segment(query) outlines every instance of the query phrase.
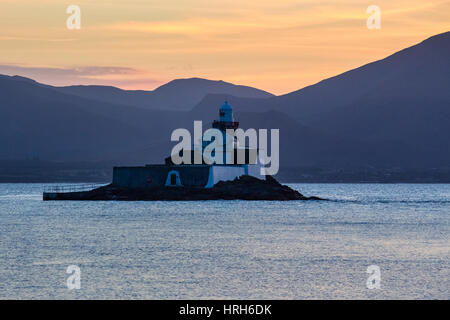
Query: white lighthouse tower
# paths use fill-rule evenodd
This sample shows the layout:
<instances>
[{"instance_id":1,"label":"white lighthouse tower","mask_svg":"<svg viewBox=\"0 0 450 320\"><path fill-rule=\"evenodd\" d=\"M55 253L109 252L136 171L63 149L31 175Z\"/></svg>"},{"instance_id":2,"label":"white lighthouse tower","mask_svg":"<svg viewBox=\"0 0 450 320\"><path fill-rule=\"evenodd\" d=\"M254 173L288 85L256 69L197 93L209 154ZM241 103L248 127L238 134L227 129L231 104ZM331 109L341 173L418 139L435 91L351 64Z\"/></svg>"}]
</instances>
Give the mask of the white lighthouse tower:
<instances>
[{"instance_id":1,"label":"white lighthouse tower","mask_svg":"<svg viewBox=\"0 0 450 320\"><path fill-rule=\"evenodd\" d=\"M230 134L226 132L227 129L231 129L236 130L239 126L239 122L234 121L233 112L232 106L226 100L219 110L219 120L213 120L212 127L221 131L223 138L222 144L223 156L223 162L225 165L227 157L233 157L233 151L236 146L235 136ZM228 152L230 154L227 156Z\"/></svg>"}]
</instances>

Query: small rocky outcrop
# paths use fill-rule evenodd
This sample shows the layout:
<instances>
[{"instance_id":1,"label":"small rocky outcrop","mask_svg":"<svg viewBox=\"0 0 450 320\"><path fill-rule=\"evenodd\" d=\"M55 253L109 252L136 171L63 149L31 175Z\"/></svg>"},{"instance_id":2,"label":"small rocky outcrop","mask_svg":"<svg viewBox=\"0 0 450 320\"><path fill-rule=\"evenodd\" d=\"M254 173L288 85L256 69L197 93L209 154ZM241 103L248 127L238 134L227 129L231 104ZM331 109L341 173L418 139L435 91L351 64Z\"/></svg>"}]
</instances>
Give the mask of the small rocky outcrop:
<instances>
[{"instance_id":1,"label":"small rocky outcrop","mask_svg":"<svg viewBox=\"0 0 450 320\"><path fill-rule=\"evenodd\" d=\"M320 200L319 198L313 197L306 197L297 191L285 185L281 184L271 176L267 176L265 180L261 180L251 176L242 176L232 181L222 181L216 184L211 190L218 196L222 196L222 199L262 200Z\"/></svg>"},{"instance_id":2,"label":"small rocky outcrop","mask_svg":"<svg viewBox=\"0 0 450 320\"><path fill-rule=\"evenodd\" d=\"M44 194L44 200L112 200L133 201L144 200L148 201L165 200L181 201L198 200L277 200L281 201L290 200L323 200L317 197L306 197L297 191L287 186L281 184L269 175L264 181L251 176L242 176L232 181L222 181L218 183L212 188L208 189L198 188L174 187L164 187L141 189L134 189L117 187L112 184L90 191L84 192L49 194Z\"/></svg>"}]
</instances>

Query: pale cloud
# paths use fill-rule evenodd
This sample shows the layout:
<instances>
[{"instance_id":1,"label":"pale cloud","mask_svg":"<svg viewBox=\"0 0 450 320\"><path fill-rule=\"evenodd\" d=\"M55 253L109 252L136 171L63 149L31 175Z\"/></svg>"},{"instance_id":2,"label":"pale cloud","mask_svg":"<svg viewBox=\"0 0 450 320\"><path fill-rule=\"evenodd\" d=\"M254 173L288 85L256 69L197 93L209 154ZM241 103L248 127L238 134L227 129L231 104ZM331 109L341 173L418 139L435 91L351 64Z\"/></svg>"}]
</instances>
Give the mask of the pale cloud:
<instances>
[{"instance_id":1,"label":"pale cloud","mask_svg":"<svg viewBox=\"0 0 450 320\"><path fill-rule=\"evenodd\" d=\"M79 39L74 38L38 38L30 37L10 36L0 36L0 40L5 40L28 41L47 42L62 42L75 41Z\"/></svg>"},{"instance_id":2,"label":"pale cloud","mask_svg":"<svg viewBox=\"0 0 450 320\"><path fill-rule=\"evenodd\" d=\"M0 65L0 72L7 74L14 73L19 74L17 73L39 74L53 76L60 76L85 77L103 75L115 75L138 74L143 72L133 68L124 67L108 66L86 66L70 68L43 67L35 66L27 66L13 65L7 64L5 65Z\"/></svg>"},{"instance_id":3,"label":"pale cloud","mask_svg":"<svg viewBox=\"0 0 450 320\"><path fill-rule=\"evenodd\" d=\"M105 66L101 67L95 66L85 66L70 68L61 68L49 67L10 65L0 65L0 74L11 75L9 76L18 75L30 78L42 83L59 86L79 84L104 85L111 85L124 88L143 87L147 88L162 84L164 81L156 79L148 78L148 74L142 70L138 70L133 68L112 66Z\"/></svg>"}]
</instances>

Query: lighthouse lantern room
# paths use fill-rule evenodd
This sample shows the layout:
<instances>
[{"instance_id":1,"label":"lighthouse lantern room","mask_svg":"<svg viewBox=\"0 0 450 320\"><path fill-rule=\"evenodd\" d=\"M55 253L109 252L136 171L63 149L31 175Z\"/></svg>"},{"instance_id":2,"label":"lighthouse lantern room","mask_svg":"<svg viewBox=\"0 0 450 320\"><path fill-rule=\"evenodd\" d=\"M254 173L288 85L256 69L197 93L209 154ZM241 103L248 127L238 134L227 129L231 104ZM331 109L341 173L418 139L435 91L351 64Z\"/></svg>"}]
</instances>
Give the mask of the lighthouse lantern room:
<instances>
[{"instance_id":1,"label":"lighthouse lantern room","mask_svg":"<svg viewBox=\"0 0 450 320\"><path fill-rule=\"evenodd\" d=\"M235 122L233 117L233 113L232 106L227 102L229 101L225 101L225 102L221 107L219 110L219 120L214 120L213 125L212 123L213 128L215 128L224 131L227 129L237 129L239 126L239 122Z\"/></svg>"}]
</instances>

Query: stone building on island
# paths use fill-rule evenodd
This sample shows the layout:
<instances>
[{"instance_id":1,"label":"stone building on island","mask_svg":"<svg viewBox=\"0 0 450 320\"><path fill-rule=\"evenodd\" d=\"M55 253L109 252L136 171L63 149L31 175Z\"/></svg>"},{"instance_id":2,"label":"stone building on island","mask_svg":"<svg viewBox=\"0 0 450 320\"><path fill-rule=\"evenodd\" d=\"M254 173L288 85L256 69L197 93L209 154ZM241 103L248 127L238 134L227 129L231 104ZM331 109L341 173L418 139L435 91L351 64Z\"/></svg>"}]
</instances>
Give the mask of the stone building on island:
<instances>
[{"instance_id":1,"label":"stone building on island","mask_svg":"<svg viewBox=\"0 0 450 320\"><path fill-rule=\"evenodd\" d=\"M231 129L236 130L239 126L239 122L234 121L232 106L226 101L219 110L219 120L214 120L212 127L221 131L223 138L223 154L224 160L220 163L207 161L206 164L204 160L199 164L174 164L171 157L165 158L165 164L153 164L137 167L114 167L112 184L117 187L132 188L177 187L186 187L211 188L220 181L229 181L244 175L248 175L261 179L265 179L265 175L261 175L261 165L258 164L257 157L258 150L247 148L240 148L235 137L226 133L227 129ZM213 141L205 141L202 137L202 141L193 146L191 151L193 155L201 149L201 153ZM244 152L245 156L245 160L240 165L237 159L238 149ZM226 162L227 153L232 150L233 165ZM226 148L230 143L232 144L231 148Z\"/></svg>"}]
</instances>

